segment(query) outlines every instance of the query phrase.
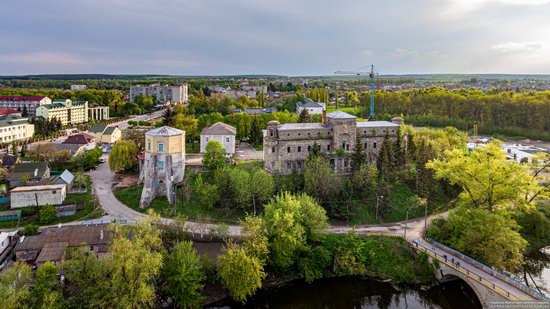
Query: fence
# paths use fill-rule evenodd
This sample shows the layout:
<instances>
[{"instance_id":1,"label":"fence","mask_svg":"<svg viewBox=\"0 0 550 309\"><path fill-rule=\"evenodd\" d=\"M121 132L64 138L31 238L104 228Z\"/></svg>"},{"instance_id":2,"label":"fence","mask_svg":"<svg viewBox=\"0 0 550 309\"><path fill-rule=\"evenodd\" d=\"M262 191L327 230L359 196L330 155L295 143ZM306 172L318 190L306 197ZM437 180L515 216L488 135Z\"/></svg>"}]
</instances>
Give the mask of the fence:
<instances>
[{"instance_id":1,"label":"fence","mask_svg":"<svg viewBox=\"0 0 550 309\"><path fill-rule=\"evenodd\" d=\"M538 299L543 300L550 300L550 298L536 290L532 288L527 286L522 282L518 279L512 276L505 274L470 257L465 255L462 253L443 244L436 241L431 238L426 239L434 245L444 251L445 251L466 261L473 266L509 284Z\"/></svg>"}]
</instances>

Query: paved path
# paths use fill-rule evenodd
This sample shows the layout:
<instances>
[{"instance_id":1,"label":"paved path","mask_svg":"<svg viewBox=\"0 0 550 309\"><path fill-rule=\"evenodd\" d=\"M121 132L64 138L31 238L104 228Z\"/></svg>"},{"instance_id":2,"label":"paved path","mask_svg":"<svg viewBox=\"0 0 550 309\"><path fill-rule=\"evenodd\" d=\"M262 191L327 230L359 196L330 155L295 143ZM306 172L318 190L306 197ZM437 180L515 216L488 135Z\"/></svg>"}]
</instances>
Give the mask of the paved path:
<instances>
[{"instance_id":1,"label":"paved path","mask_svg":"<svg viewBox=\"0 0 550 309\"><path fill-rule=\"evenodd\" d=\"M239 145L238 149L235 154L235 158L246 161L247 160L263 160L263 151L258 151L253 148L249 143L245 142L240 142Z\"/></svg>"}]
</instances>

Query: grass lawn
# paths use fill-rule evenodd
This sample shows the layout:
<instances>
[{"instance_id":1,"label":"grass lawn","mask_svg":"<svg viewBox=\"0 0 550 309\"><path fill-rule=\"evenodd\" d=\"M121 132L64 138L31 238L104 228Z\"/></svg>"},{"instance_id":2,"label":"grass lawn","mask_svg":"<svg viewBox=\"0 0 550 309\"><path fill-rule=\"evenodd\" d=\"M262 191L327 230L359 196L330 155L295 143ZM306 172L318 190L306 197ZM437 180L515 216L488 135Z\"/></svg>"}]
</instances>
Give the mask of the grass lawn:
<instances>
[{"instance_id":1,"label":"grass lawn","mask_svg":"<svg viewBox=\"0 0 550 309\"><path fill-rule=\"evenodd\" d=\"M84 203L85 205L84 209L77 210L75 214L71 216L56 218L56 220L51 223L45 225L53 225L59 223L64 223L79 220L87 220L97 218L102 215L102 211L98 203L94 203L94 198L92 195L91 190L92 186L90 178L86 175L87 181L88 192L76 194L68 194L64 201L64 205L79 203ZM23 214L21 220L18 222L0 222L0 228L9 228L22 227L29 224L41 225L39 219L38 212L26 215ZM6 208L1 210L7 210Z\"/></svg>"},{"instance_id":2,"label":"grass lawn","mask_svg":"<svg viewBox=\"0 0 550 309\"><path fill-rule=\"evenodd\" d=\"M149 208L154 210L163 217L175 217L175 215L182 215L191 220L206 222L214 222L237 223L244 218L245 214L244 212L232 209L218 208L208 209L200 207L192 202L187 202L182 199L182 192L179 188L177 194L178 200L176 205L170 205L165 197L158 197L153 200ZM141 185L135 185L127 188L119 189L112 191L119 201L131 208L144 213L147 210L139 208L139 202L143 186Z\"/></svg>"},{"instance_id":3,"label":"grass lawn","mask_svg":"<svg viewBox=\"0 0 550 309\"><path fill-rule=\"evenodd\" d=\"M259 144L257 145L251 145L251 147L252 147L257 151L263 151L263 144Z\"/></svg>"},{"instance_id":4,"label":"grass lawn","mask_svg":"<svg viewBox=\"0 0 550 309\"><path fill-rule=\"evenodd\" d=\"M194 145L194 149L192 143L187 142L186 144L186 148L185 149L186 153L199 153L200 151L200 144L199 142L195 142Z\"/></svg>"}]
</instances>

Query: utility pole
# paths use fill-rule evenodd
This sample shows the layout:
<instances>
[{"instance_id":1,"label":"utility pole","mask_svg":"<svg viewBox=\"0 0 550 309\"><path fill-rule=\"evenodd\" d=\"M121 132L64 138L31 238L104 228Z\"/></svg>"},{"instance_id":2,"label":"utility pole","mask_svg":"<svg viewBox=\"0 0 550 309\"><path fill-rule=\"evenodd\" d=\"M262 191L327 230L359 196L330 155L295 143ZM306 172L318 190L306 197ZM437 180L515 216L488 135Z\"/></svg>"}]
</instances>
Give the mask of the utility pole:
<instances>
[{"instance_id":1,"label":"utility pole","mask_svg":"<svg viewBox=\"0 0 550 309\"><path fill-rule=\"evenodd\" d=\"M375 219L378 219L379 205L380 200L384 198L383 196L379 196L378 198L377 196L376 204L376 208Z\"/></svg>"}]
</instances>

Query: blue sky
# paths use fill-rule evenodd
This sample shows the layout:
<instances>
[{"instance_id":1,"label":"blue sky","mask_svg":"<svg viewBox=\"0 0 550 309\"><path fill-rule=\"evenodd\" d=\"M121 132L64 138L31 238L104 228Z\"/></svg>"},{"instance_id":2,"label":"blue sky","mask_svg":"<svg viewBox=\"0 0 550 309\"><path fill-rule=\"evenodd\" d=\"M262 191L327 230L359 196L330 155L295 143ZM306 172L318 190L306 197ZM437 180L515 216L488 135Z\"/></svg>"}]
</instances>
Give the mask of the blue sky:
<instances>
[{"instance_id":1,"label":"blue sky","mask_svg":"<svg viewBox=\"0 0 550 309\"><path fill-rule=\"evenodd\" d=\"M203 74L251 74L328 75L339 69L357 69L373 63L381 74L422 73L550 73L550 0L344 0L338 1L316 0L70 0L2 0L0 9L0 75L54 73Z\"/></svg>"}]
</instances>

